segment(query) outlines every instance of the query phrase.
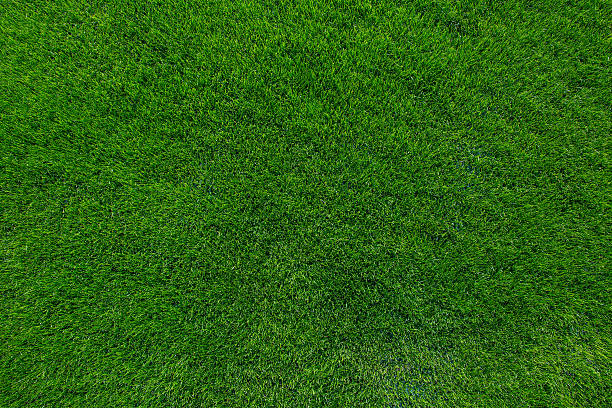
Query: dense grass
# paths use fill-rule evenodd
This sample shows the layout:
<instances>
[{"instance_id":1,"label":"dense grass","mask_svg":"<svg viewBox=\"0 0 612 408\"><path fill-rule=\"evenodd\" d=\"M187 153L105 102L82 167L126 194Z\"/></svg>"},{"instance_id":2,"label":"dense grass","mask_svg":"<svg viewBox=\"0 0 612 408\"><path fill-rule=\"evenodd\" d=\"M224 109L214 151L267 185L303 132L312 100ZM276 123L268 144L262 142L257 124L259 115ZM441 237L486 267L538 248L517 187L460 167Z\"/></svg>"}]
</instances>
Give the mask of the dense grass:
<instances>
[{"instance_id":1,"label":"dense grass","mask_svg":"<svg viewBox=\"0 0 612 408\"><path fill-rule=\"evenodd\" d=\"M0 9L0 407L163 407L402 407L415 406L602 407L611 405L612 329L610 130L612 125L611 8L609 1L228 1L3 1Z\"/></svg>"}]
</instances>

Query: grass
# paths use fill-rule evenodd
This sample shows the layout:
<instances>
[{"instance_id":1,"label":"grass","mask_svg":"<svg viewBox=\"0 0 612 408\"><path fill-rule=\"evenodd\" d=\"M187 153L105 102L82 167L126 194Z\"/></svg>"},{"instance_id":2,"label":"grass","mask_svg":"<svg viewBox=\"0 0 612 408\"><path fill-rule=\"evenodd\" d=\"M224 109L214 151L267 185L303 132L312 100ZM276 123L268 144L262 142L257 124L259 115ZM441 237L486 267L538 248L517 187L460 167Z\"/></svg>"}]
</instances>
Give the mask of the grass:
<instances>
[{"instance_id":1,"label":"grass","mask_svg":"<svg viewBox=\"0 0 612 408\"><path fill-rule=\"evenodd\" d=\"M606 407L612 402L612 322L610 137L612 121L612 5L607 1L244 1L50 1L3 0L0 11L0 407L22 407Z\"/></svg>"}]
</instances>

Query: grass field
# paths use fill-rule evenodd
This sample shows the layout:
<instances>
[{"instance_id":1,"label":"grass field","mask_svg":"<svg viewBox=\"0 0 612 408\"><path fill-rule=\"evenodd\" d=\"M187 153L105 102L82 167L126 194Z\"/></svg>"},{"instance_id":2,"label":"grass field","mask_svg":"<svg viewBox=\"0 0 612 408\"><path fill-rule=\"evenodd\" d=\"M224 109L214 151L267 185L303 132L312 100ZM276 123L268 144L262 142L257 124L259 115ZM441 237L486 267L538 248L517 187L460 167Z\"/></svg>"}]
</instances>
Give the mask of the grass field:
<instances>
[{"instance_id":1,"label":"grass field","mask_svg":"<svg viewBox=\"0 0 612 408\"><path fill-rule=\"evenodd\" d=\"M612 4L608 1L413 1L273 0L252 1L4 0L0 2L0 407L609 407L612 403L612 244L610 136L612 131Z\"/></svg>"}]
</instances>

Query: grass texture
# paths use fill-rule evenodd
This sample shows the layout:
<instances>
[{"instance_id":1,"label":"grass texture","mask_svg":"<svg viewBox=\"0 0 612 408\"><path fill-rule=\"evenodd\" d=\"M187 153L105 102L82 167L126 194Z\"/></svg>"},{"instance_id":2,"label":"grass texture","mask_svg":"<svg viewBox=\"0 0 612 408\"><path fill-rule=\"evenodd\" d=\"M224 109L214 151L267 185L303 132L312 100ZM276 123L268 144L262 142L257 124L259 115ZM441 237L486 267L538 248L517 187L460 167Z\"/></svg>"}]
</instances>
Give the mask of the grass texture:
<instances>
[{"instance_id":1,"label":"grass texture","mask_svg":"<svg viewBox=\"0 0 612 408\"><path fill-rule=\"evenodd\" d=\"M612 120L612 6L609 1L281 0L244 1L3 0L0 11L0 407L609 407L612 402L612 322L610 137Z\"/></svg>"}]
</instances>

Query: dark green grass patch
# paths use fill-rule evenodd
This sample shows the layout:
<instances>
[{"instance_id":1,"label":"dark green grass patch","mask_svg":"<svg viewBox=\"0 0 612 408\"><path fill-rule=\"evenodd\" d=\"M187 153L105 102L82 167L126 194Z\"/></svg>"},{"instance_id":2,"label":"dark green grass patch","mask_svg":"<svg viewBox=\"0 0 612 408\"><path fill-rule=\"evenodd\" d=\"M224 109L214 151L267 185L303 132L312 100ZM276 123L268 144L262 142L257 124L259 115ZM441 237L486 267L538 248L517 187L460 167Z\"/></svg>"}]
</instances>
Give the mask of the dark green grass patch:
<instances>
[{"instance_id":1,"label":"dark green grass patch","mask_svg":"<svg viewBox=\"0 0 612 408\"><path fill-rule=\"evenodd\" d=\"M612 80L611 6L606 1L322 1L7 1L0 2L0 407L128 406L219 407L606 407L612 402L610 155Z\"/></svg>"}]
</instances>

